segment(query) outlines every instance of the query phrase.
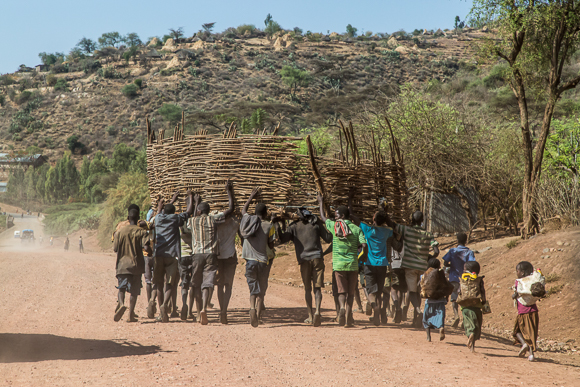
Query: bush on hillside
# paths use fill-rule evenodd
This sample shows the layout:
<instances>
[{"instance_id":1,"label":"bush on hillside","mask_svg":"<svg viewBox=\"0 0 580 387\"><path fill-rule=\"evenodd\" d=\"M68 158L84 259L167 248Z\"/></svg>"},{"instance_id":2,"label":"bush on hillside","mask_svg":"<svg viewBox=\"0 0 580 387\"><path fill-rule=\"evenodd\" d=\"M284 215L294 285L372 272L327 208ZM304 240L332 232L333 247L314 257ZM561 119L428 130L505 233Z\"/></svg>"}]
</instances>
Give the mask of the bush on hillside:
<instances>
[{"instance_id":1,"label":"bush on hillside","mask_svg":"<svg viewBox=\"0 0 580 387\"><path fill-rule=\"evenodd\" d=\"M142 79L138 79L140 78L134 80L134 84L137 85L140 89L142 86Z\"/></svg>"},{"instance_id":2,"label":"bush on hillside","mask_svg":"<svg viewBox=\"0 0 580 387\"><path fill-rule=\"evenodd\" d=\"M1 75L0 78L0 85L3 86L7 86L15 83L15 81L12 77L7 74L5 75Z\"/></svg>"},{"instance_id":3,"label":"bush on hillside","mask_svg":"<svg viewBox=\"0 0 580 387\"><path fill-rule=\"evenodd\" d=\"M245 31L249 31L249 33L252 33L256 28L254 25L250 24L242 24L236 28L237 33L240 35L243 35L247 32Z\"/></svg>"},{"instance_id":4,"label":"bush on hillside","mask_svg":"<svg viewBox=\"0 0 580 387\"><path fill-rule=\"evenodd\" d=\"M95 230L99 228L99 220L103 213L102 206L91 205L84 203L70 203L70 204L54 206L45 210L45 218L43 222L45 226L45 232L54 235L61 235L63 236L67 233L71 233L80 229Z\"/></svg>"},{"instance_id":5,"label":"bush on hillside","mask_svg":"<svg viewBox=\"0 0 580 387\"><path fill-rule=\"evenodd\" d=\"M136 84L132 83L124 86L121 90L122 93L127 97L135 97L139 88Z\"/></svg>"},{"instance_id":6,"label":"bush on hillside","mask_svg":"<svg viewBox=\"0 0 580 387\"><path fill-rule=\"evenodd\" d=\"M54 86L54 90L57 91L62 91L66 92L69 91L67 81L63 78L59 78L56 82Z\"/></svg>"},{"instance_id":7,"label":"bush on hillside","mask_svg":"<svg viewBox=\"0 0 580 387\"><path fill-rule=\"evenodd\" d=\"M273 21L270 21L267 25L264 31L268 36L272 36L273 35L277 32L282 30L281 26L277 22Z\"/></svg>"},{"instance_id":8,"label":"bush on hillside","mask_svg":"<svg viewBox=\"0 0 580 387\"><path fill-rule=\"evenodd\" d=\"M171 104L164 103L161 108L158 109L158 113L162 116L164 120L168 121L171 123L175 123L181 120L182 110L179 106Z\"/></svg>"},{"instance_id":9,"label":"bush on hillside","mask_svg":"<svg viewBox=\"0 0 580 387\"><path fill-rule=\"evenodd\" d=\"M16 97L16 101L14 101L18 104L24 104L22 103L29 101L32 96L32 92L28 91L23 91Z\"/></svg>"},{"instance_id":10,"label":"bush on hillside","mask_svg":"<svg viewBox=\"0 0 580 387\"><path fill-rule=\"evenodd\" d=\"M84 151L85 145L81 142L80 141L80 137L77 135L72 135L67 138L67 143L69 150L73 153L78 149L82 151L83 149Z\"/></svg>"},{"instance_id":11,"label":"bush on hillside","mask_svg":"<svg viewBox=\"0 0 580 387\"><path fill-rule=\"evenodd\" d=\"M53 74L48 74L46 77L46 81L47 85L52 87L53 86L57 83L58 78Z\"/></svg>"}]
</instances>

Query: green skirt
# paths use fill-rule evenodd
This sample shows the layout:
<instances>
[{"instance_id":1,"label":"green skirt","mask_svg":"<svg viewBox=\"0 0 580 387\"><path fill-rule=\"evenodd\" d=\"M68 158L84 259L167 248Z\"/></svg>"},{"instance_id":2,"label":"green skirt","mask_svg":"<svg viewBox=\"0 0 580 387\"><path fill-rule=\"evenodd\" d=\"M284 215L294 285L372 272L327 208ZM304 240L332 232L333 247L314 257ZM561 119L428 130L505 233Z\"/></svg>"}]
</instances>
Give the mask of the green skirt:
<instances>
[{"instance_id":1,"label":"green skirt","mask_svg":"<svg viewBox=\"0 0 580 387\"><path fill-rule=\"evenodd\" d=\"M472 334L474 334L474 339L479 340L481 336L481 332L483 319L482 309L478 307L462 307L463 322L466 336L468 337Z\"/></svg>"}]
</instances>

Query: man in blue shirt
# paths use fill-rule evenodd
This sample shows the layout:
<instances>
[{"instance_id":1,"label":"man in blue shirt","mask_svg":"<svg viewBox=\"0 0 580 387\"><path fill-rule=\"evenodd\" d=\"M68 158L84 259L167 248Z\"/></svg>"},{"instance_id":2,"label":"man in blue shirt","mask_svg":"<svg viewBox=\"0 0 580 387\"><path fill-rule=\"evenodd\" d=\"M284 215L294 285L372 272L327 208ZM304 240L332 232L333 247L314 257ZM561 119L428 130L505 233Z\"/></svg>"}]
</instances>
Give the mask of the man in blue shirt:
<instances>
[{"instance_id":1,"label":"man in blue shirt","mask_svg":"<svg viewBox=\"0 0 580 387\"><path fill-rule=\"evenodd\" d=\"M454 286L454 290L451 296L452 305L455 318L452 325L455 329L459 324L459 317L457 300L460 280L460 277L464 271L464 266L466 262L475 261L475 257L473 251L466 247L467 239L467 234L460 232L457 236L458 247L450 249L443 258L444 264L446 267L450 267L449 278L450 283Z\"/></svg>"},{"instance_id":2,"label":"man in blue shirt","mask_svg":"<svg viewBox=\"0 0 580 387\"><path fill-rule=\"evenodd\" d=\"M393 229L384 226L388 219L387 213L381 209L374 214L372 225L361 221L354 214L352 203L352 190L349 196L349 208L352 221L360 227L367 241L368 247L367 261L364 264L363 270L368 298L373 310L372 322L376 326L387 323L387 316L386 309L382 309L382 297L389 264L387 257L387 239L393 236Z\"/></svg>"}]
</instances>

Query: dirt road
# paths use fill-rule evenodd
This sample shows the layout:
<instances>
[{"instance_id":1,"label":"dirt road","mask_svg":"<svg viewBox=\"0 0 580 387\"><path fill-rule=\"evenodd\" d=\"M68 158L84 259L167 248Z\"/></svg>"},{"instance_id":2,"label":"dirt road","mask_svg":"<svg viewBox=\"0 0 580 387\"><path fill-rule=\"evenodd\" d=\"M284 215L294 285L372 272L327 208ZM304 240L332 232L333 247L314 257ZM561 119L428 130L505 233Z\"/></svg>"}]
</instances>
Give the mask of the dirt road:
<instances>
[{"instance_id":1,"label":"dirt road","mask_svg":"<svg viewBox=\"0 0 580 387\"><path fill-rule=\"evenodd\" d=\"M50 386L111 386L187 385L252 386L304 385L308 386L361 385L416 386L467 385L480 386L567 386L578 385L580 370L577 357L539 353L539 362L531 363L516 357L516 349L502 339L487 335L479 342L476 354L470 354L465 345L466 338L457 330L449 329L446 340L426 343L424 331L411 329L408 325L371 326L363 314L355 314L357 326L353 329L340 328L329 321L333 314L331 296L324 294L323 326L316 328L304 324L303 292L298 288L272 283L266 298L267 309L264 326L251 328L246 307L249 293L240 267L235 279L229 326L217 323L217 310L210 311L210 324L206 326L174 319L168 324L155 323L145 317L145 294L138 301L139 323L112 322L116 299L114 259L112 254L63 252L61 246L24 248L3 234L0 250L0 316L0 385L13 386L45 385Z\"/></svg>"}]
</instances>

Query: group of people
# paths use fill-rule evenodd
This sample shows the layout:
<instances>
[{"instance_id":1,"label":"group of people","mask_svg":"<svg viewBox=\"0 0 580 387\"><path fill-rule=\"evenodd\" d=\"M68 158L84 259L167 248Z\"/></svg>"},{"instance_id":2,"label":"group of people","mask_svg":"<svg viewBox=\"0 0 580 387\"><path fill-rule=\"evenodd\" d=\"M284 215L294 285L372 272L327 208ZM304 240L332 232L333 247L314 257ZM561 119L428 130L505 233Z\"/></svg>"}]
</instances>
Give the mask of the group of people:
<instances>
[{"instance_id":1,"label":"group of people","mask_svg":"<svg viewBox=\"0 0 580 387\"><path fill-rule=\"evenodd\" d=\"M79 236L78 244L79 252L80 253L84 253L84 246L82 236ZM66 238L64 242L64 250L67 251L69 250L70 246L70 240L67 233L67 235ZM52 247L53 243L53 237L51 237L50 240L50 244Z\"/></svg>"},{"instance_id":2,"label":"group of people","mask_svg":"<svg viewBox=\"0 0 580 387\"><path fill-rule=\"evenodd\" d=\"M422 228L423 214L418 211L412 214L411 225L397 224L391 220L382 202L370 222L362 221L353 210L354 190L348 196L348 206L336 206L333 220L326 217L324 198L318 195L320 217L303 207L298 209L291 224L276 215L268 217L268 207L262 203L255 203L254 215L247 212L260 190L254 189L241 210L241 219L234 214L234 188L229 180L225 188L228 195L228 208L222 212L212 212L210 204L201 200L200 195L187 191L185 212L177 213L174 204L180 194L176 192L168 203L160 197L155 211L151 208L145 220L140 220L139 206L129 205L127 221L118 224L112 238L117 258L118 301L113 320L119 321L126 311L125 294L130 293L128 322L136 322L135 305L141 290L143 273L145 278L148 303L147 316L161 322L168 322L170 318L192 319L204 325L208 324L208 308L216 285L219 305L219 322L228 324L228 310L237 263L236 236L242 241L242 257L245 261L245 274L250 295L249 316L251 327L258 327L261 323L265 308L264 303L270 272L275 255L275 245L293 242L304 286L306 307L308 316L304 323L321 326L321 307L325 270L324 256L332 252L332 289L336 310L335 322L347 328L354 326L353 307L361 283L368 302L366 311L374 325L386 325L390 315L396 324L406 320L409 306L413 308L412 326L425 328L429 342L432 329L439 329L441 341L445 338L445 307L448 301L452 303L454 315L453 327L458 327L460 322L460 306L468 347L473 351L481 333L483 314L490 311L479 264L471 250L466 247L467 234L457 233L458 247L450 249L442 260L449 273L440 267L438 243L432 234ZM519 313L531 315L517 320L513 335L522 345L520 356L530 352L529 360L533 360L538 330L537 306L521 307L515 293ZM517 276L530 276L531 264L524 262L518 265ZM181 309L178 314L177 299L179 285L182 299ZM331 243L325 252L322 242ZM421 298L426 298L422 313Z\"/></svg>"}]
</instances>

